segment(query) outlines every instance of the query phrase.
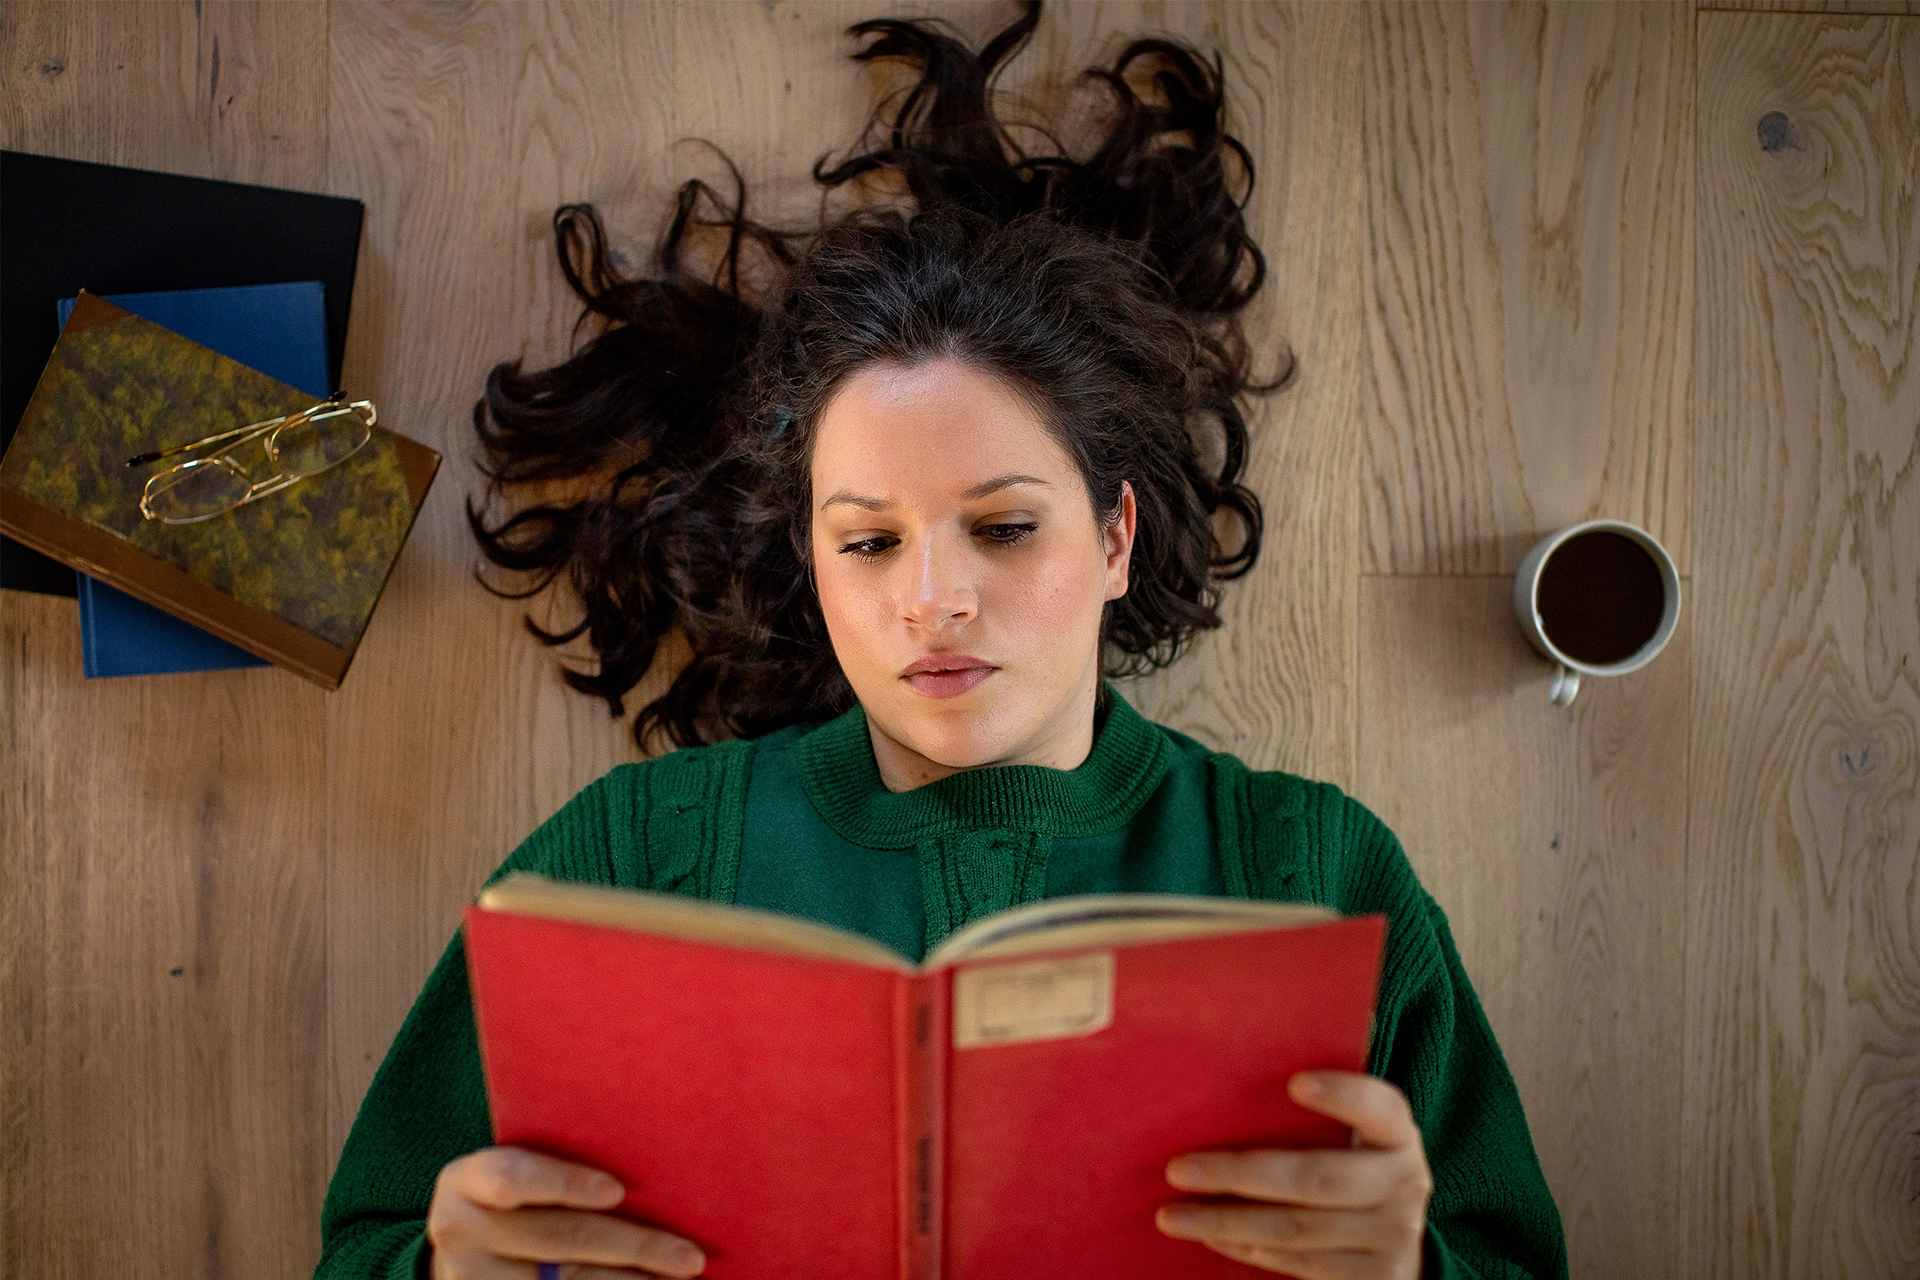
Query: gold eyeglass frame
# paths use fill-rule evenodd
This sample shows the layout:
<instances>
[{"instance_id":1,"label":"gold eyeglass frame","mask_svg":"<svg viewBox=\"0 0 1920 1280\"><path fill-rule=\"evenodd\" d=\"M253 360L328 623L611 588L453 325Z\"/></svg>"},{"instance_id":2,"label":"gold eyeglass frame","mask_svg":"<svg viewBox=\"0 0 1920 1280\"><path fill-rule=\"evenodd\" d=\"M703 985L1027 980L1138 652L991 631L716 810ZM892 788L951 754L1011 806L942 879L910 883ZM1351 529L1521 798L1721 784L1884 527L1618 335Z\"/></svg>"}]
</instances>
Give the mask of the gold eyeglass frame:
<instances>
[{"instance_id":1,"label":"gold eyeglass frame","mask_svg":"<svg viewBox=\"0 0 1920 1280\"><path fill-rule=\"evenodd\" d=\"M249 424L229 431L128 459L125 464L128 468L149 464L167 457L216 445L225 446L209 456L179 463L150 477L143 490L140 505L143 518L173 525L197 523L227 515L242 506L324 472L348 460L371 440L372 429L378 422L377 410L371 400L346 401L343 392L338 392L297 413ZM365 436L341 457L313 471L294 474L285 471L257 482L251 481L246 468L228 453L265 435L266 455L276 468L283 468L277 448L278 434L287 428L348 413L360 419L367 429ZM155 512L150 504L160 482L203 466L221 466L249 487L246 493L234 502L208 514L172 519Z\"/></svg>"}]
</instances>

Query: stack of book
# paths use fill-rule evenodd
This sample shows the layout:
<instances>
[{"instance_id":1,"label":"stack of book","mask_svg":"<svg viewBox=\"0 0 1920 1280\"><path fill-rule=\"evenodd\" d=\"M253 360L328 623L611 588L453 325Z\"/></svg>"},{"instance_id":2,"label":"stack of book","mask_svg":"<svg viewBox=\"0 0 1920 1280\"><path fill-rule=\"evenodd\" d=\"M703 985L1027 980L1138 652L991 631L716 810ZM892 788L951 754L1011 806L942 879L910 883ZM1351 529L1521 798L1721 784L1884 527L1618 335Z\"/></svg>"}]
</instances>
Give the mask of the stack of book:
<instances>
[{"instance_id":1,"label":"stack of book","mask_svg":"<svg viewBox=\"0 0 1920 1280\"><path fill-rule=\"evenodd\" d=\"M384 428L349 462L203 525L166 525L138 515L141 487L154 470L127 469L125 459L242 426L267 403L278 413L306 408L337 390L363 210L359 201L5 152L0 154L0 251L7 269L0 305L0 417L6 450L0 484L0 587L79 596L84 673L98 677L280 665L329 687L337 687L438 466L438 454Z\"/></svg>"}]
</instances>

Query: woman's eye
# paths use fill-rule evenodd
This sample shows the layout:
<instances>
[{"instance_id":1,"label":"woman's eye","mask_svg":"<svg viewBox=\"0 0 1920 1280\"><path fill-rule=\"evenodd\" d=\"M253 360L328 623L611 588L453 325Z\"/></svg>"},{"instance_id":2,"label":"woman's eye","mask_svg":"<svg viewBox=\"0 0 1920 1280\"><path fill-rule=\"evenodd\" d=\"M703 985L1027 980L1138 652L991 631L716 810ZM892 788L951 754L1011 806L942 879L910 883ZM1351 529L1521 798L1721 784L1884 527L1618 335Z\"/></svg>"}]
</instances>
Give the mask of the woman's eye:
<instances>
[{"instance_id":1,"label":"woman's eye","mask_svg":"<svg viewBox=\"0 0 1920 1280\"><path fill-rule=\"evenodd\" d=\"M992 542L1002 545L1012 545L1023 541L1035 532L1038 524L1030 523L1001 523L982 526L976 531Z\"/></svg>"},{"instance_id":2,"label":"woman's eye","mask_svg":"<svg viewBox=\"0 0 1920 1280\"><path fill-rule=\"evenodd\" d=\"M844 545L839 549L840 554L851 554L860 559L872 560L878 557L898 544L899 539L890 537L875 537L860 540Z\"/></svg>"}]
</instances>

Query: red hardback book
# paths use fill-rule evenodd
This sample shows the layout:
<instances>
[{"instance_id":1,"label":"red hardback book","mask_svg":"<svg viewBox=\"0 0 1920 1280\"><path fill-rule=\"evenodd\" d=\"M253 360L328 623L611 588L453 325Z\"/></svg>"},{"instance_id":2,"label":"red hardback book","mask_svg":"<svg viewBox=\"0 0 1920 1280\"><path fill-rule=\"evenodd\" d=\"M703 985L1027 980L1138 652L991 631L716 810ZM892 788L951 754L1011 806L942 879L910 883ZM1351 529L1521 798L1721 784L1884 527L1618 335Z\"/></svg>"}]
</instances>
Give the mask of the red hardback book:
<instances>
[{"instance_id":1,"label":"red hardback book","mask_svg":"<svg viewBox=\"0 0 1920 1280\"><path fill-rule=\"evenodd\" d=\"M957 932L917 966L874 941L792 917L664 895L507 876L466 913L465 940L496 1141L559 1154L612 1172L628 1190L618 1211L694 1240L716 1278L815 1276L846 1280L1002 1280L1009 1277L1240 1277L1249 1269L1199 1245L1162 1235L1153 1211L1179 1195L1164 1179L1167 1160L1188 1150L1348 1146L1349 1129L1292 1103L1284 1085L1300 1069L1364 1069L1385 929L1383 916L1341 918L1313 906L1152 894L1061 898L1004 911Z\"/></svg>"}]
</instances>

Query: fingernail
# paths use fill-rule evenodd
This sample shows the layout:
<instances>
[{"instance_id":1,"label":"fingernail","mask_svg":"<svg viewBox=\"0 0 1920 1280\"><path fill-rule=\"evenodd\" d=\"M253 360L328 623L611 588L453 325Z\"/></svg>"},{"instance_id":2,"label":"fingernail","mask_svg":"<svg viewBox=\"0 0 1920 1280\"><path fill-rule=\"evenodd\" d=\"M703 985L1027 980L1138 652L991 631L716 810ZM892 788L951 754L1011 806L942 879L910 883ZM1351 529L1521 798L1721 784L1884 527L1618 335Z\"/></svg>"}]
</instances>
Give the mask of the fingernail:
<instances>
[{"instance_id":1,"label":"fingernail","mask_svg":"<svg viewBox=\"0 0 1920 1280\"><path fill-rule=\"evenodd\" d=\"M1169 1234L1180 1234L1191 1229L1191 1215L1181 1206L1161 1206L1156 1215L1156 1224L1163 1232Z\"/></svg>"},{"instance_id":2,"label":"fingernail","mask_svg":"<svg viewBox=\"0 0 1920 1280\"><path fill-rule=\"evenodd\" d=\"M590 1183L589 1193L596 1198L601 1199L624 1198L624 1188L621 1183L610 1175L602 1173L595 1176Z\"/></svg>"},{"instance_id":3,"label":"fingernail","mask_svg":"<svg viewBox=\"0 0 1920 1280\"><path fill-rule=\"evenodd\" d=\"M1189 1188L1198 1180L1200 1173L1197 1163L1184 1157L1171 1160L1167 1167L1167 1179L1173 1185L1184 1188Z\"/></svg>"},{"instance_id":4,"label":"fingernail","mask_svg":"<svg viewBox=\"0 0 1920 1280\"><path fill-rule=\"evenodd\" d=\"M706 1258L702 1251L690 1244L683 1242L675 1247L673 1261L676 1268L690 1275L698 1274L703 1271Z\"/></svg>"},{"instance_id":5,"label":"fingernail","mask_svg":"<svg viewBox=\"0 0 1920 1280\"><path fill-rule=\"evenodd\" d=\"M1297 1094L1307 1097L1315 1097L1321 1095L1325 1089L1324 1079L1316 1073L1300 1073L1294 1077L1294 1088Z\"/></svg>"}]
</instances>

